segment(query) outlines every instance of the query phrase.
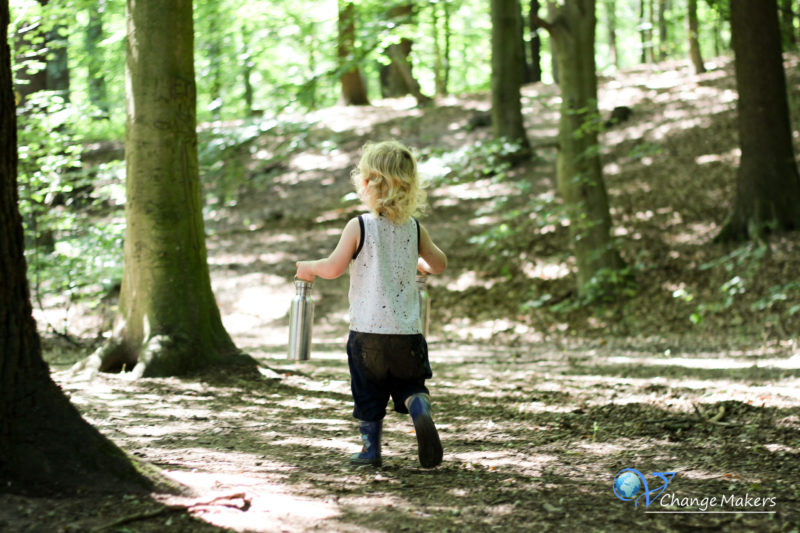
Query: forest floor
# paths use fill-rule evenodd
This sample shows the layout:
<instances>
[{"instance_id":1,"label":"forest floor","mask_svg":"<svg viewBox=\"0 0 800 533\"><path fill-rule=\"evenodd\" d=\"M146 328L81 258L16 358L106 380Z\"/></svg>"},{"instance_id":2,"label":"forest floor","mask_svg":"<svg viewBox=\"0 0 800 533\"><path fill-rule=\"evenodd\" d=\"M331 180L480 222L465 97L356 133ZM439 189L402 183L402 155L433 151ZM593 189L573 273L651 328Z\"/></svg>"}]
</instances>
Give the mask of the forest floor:
<instances>
[{"instance_id":1,"label":"forest floor","mask_svg":"<svg viewBox=\"0 0 800 533\"><path fill-rule=\"evenodd\" d=\"M76 349L44 332L47 358L55 378L87 420L131 454L154 465L187 488L183 494L83 495L52 499L0 495L0 531L200 532L205 531L614 531L618 530L800 532L800 349L798 345L800 248L795 235L774 238L765 246L727 246L711 242L731 206L738 157L732 63L721 58L705 75L694 76L684 62L631 70L601 81L600 106L603 116L619 105L631 107L633 116L601 134L603 163L616 237L636 281L625 296L581 306L576 302L566 223L553 192L558 95L555 87L536 85L523 88L526 122L537 157L531 162L508 170L487 153L488 129L467 127L469 119L490 108L487 94L450 97L422 110L406 100L387 101L368 108L330 108L292 119L304 129L270 127L236 152L246 180L215 193L220 200L207 210L209 265L223 320L238 346L259 362L258 370L231 367L180 378L129 380L125 374L94 376L68 371L107 323L108 314L50 303L36 312L41 323L58 321L68 311L72 332L86 344ZM420 150L423 172L440 173L430 192L432 210L421 220L451 259L448 272L431 280L432 317L430 349L434 414L446 452L441 467L421 469L409 417L389 412L384 426L383 468L350 468L346 459L360 447L351 405L344 343L347 332L347 278L315 282L316 315L312 358L298 363L285 358L294 261L328 254L347 220L359 211L348 177L362 143L396 137ZM616 474L625 467L641 471L655 501L621 501L611 489ZM796 132L800 91L795 58L787 65ZM675 472L665 491L654 498L662 482L653 473Z\"/></svg>"}]
</instances>

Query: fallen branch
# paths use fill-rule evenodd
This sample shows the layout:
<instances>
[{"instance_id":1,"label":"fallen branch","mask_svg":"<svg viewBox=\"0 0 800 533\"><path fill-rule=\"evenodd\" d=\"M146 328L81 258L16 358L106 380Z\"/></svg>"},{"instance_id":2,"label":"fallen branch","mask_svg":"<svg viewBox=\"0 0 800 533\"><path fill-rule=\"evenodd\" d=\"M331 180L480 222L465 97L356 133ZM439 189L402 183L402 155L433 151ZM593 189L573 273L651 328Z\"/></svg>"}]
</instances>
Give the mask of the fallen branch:
<instances>
[{"instance_id":1,"label":"fallen branch","mask_svg":"<svg viewBox=\"0 0 800 533\"><path fill-rule=\"evenodd\" d=\"M167 505L159 509L151 511L141 512L129 515L91 529L91 532L94 533L126 524L137 521L146 520L174 512L188 512L196 508L214 505L221 501L242 500L241 505L225 503L221 503L220 505L237 509L243 511L247 511L250 507L251 501L244 492L228 495L220 496L204 502L197 502L190 504L183 504Z\"/></svg>"}]
</instances>

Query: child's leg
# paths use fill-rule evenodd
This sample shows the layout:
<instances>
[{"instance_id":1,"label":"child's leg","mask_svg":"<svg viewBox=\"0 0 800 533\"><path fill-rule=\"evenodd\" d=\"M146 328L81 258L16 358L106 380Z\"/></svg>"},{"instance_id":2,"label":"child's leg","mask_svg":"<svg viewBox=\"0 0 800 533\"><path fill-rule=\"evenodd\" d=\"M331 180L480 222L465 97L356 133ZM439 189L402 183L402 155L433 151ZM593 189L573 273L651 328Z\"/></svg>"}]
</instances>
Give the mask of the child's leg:
<instances>
[{"instance_id":1,"label":"child's leg","mask_svg":"<svg viewBox=\"0 0 800 533\"><path fill-rule=\"evenodd\" d=\"M420 463L423 467L430 468L437 466L442 462L443 455L443 451L440 439L432 417L430 397L425 393L417 393L407 398L405 402L413 422L418 444L418 455Z\"/></svg>"},{"instance_id":2,"label":"child's leg","mask_svg":"<svg viewBox=\"0 0 800 533\"><path fill-rule=\"evenodd\" d=\"M441 463L443 455L442 445L431 414L431 406L429 392L424 381L432 376L425 339L422 335L409 335L404 338L398 337L388 364L390 371L389 381L396 411L410 413L415 429L417 439L419 460L423 467L435 467Z\"/></svg>"},{"instance_id":3,"label":"child's leg","mask_svg":"<svg viewBox=\"0 0 800 533\"><path fill-rule=\"evenodd\" d=\"M351 332L348 340L347 349L351 380L351 390L354 401L353 416L359 420L359 429L363 445L361 452L351 456L350 463L356 465L366 465L381 466L381 449L382 421L385 416L385 410L389 397L388 388L384 385L380 370L374 363L376 355L375 339L370 338L369 334Z\"/></svg>"}]
</instances>

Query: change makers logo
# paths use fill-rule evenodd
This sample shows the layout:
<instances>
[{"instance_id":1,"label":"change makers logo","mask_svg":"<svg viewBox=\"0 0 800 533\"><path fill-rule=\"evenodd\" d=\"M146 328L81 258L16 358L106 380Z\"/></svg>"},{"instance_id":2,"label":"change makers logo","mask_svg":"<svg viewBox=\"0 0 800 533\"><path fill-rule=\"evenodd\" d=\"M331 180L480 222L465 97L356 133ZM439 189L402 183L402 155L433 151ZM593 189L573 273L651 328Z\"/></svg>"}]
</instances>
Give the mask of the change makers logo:
<instances>
[{"instance_id":1,"label":"change makers logo","mask_svg":"<svg viewBox=\"0 0 800 533\"><path fill-rule=\"evenodd\" d=\"M750 494L743 495L732 493L698 497L678 495L667 490L677 472L652 472L650 481L638 470L631 468L622 468L614 477L612 486L615 496L625 502L634 502L634 507L638 507L641 502L647 513L747 513L770 514L776 512L776 497L757 497Z\"/></svg>"}]
</instances>

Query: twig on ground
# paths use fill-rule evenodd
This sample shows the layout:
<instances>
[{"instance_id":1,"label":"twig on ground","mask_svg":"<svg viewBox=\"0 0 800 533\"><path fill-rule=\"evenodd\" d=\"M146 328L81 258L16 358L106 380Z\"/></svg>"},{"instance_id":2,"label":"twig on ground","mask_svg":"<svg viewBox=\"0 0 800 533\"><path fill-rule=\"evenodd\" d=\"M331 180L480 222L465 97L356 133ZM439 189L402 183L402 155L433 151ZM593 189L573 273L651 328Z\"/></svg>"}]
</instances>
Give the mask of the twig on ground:
<instances>
[{"instance_id":1,"label":"twig on ground","mask_svg":"<svg viewBox=\"0 0 800 533\"><path fill-rule=\"evenodd\" d=\"M156 510L141 512L129 515L90 529L94 533L133 522L150 519L173 512L187 512L199 507L203 507L217 504L241 510L246 511L250 508L251 502L245 492L235 493L235 494L220 496L205 502L197 502L190 504L182 504L168 505ZM242 499L241 505L226 503L217 503L223 501L232 501L233 500Z\"/></svg>"}]
</instances>

